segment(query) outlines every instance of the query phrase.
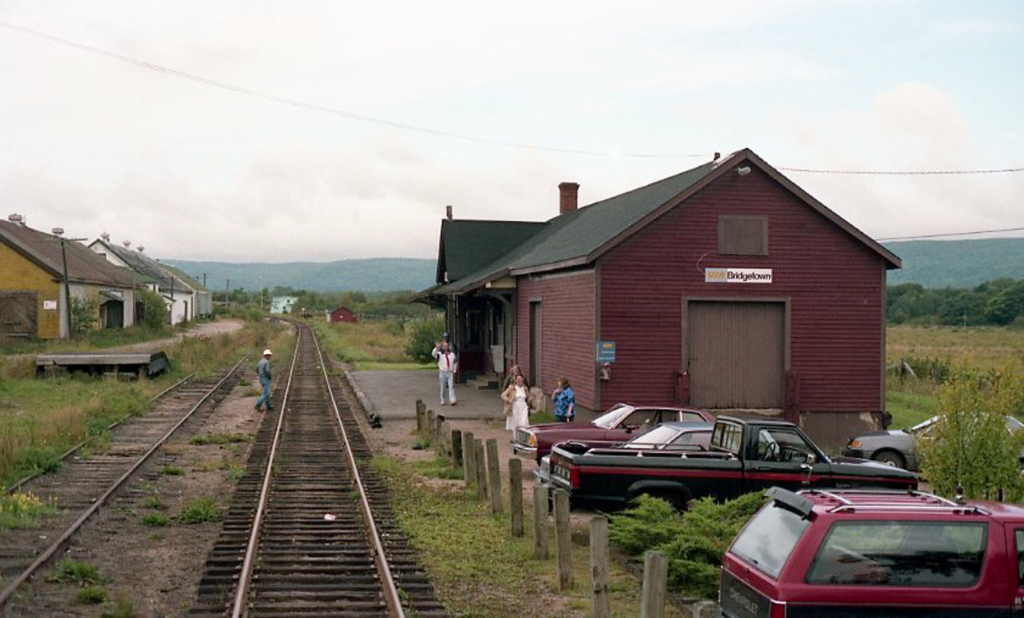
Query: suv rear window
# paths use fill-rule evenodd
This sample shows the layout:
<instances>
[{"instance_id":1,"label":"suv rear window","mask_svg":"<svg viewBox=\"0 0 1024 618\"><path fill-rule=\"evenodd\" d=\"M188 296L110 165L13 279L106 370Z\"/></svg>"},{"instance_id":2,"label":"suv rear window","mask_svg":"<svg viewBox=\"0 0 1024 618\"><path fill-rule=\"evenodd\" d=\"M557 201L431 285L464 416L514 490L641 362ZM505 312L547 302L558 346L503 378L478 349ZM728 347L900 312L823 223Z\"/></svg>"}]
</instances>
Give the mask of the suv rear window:
<instances>
[{"instance_id":1,"label":"suv rear window","mask_svg":"<svg viewBox=\"0 0 1024 618\"><path fill-rule=\"evenodd\" d=\"M888 521L882 522L843 521L834 523L821 546L806 578L809 584L953 587L968 587L977 583L982 567L987 537L987 524L927 521Z\"/></svg>"},{"instance_id":2,"label":"suv rear window","mask_svg":"<svg viewBox=\"0 0 1024 618\"><path fill-rule=\"evenodd\" d=\"M772 503L762 508L751 520L736 539L730 551L738 557L776 580L803 533L810 526L810 521L791 511Z\"/></svg>"}]
</instances>

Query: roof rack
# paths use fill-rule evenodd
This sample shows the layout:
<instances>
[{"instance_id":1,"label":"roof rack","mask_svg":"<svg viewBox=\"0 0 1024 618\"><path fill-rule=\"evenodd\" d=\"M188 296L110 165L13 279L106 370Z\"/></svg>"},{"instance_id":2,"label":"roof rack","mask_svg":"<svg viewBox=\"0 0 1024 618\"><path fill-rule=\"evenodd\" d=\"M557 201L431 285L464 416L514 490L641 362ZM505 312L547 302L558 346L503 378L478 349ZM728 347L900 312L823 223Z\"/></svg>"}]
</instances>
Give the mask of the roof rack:
<instances>
[{"instance_id":1,"label":"roof rack","mask_svg":"<svg viewBox=\"0 0 1024 618\"><path fill-rule=\"evenodd\" d=\"M828 512L849 512L857 510L922 512L949 511L990 515L990 511L981 506L972 504L962 504L932 493L915 490L868 489L825 490L819 489L801 490L800 494L820 495L840 503ZM900 497L911 500L898 501ZM878 500L871 500L874 496Z\"/></svg>"}]
</instances>

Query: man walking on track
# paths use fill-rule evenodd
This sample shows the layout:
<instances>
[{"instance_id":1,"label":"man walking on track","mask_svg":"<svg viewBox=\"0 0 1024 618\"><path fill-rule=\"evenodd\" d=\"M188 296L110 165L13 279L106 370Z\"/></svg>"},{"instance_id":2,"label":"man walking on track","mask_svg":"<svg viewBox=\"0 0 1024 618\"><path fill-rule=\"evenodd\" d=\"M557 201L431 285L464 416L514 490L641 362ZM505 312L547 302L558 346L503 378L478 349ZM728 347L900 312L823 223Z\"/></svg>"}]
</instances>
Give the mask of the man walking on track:
<instances>
[{"instance_id":1,"label":"man walking on track","mask_svg":"<svg viewBox=\"0 0 1024 618\"><path fill-rule=\"evenodd\" d=\"M257 411L261 411L261 407L265 402L265 409L268 411L272 409L270 397L270 391L272 376L270 361L272 354L271 349L265 349L263 353L263 358L257 363L257 373L262 389L262 396L256 401L255 408Z\"/></svg>"},{"instance_id":2,"label":"man walking on track","mask_svg":"<svg viewBox=\"0 0 1024 618\"><path fill-rule=\"evenodd\" d=\"M441 406L445 405L445 390L447 385L449 402L453 406L457 405L454 384L454 376L457 369L457 358L454 352L451 351L449 341L436 343L431 355L438 361L440 396Z\"/></svg>"}]
</instances>

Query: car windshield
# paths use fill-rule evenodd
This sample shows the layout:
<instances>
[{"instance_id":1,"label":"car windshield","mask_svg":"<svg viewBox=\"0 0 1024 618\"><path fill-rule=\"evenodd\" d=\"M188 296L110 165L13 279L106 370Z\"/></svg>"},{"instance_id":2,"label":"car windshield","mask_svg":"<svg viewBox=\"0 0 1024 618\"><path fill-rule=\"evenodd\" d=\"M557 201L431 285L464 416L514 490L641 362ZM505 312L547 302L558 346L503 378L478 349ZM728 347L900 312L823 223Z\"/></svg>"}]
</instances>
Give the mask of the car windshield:
<instances>
[{"instance_id":1,"label":"car windshield","mask_svg":"<svg viewBox=\"0 0 1024 618\"><path fill-rule=\"evenodd\" d=\"M592 422L596 426L606 429L610 429L616 426L621 420L627 416L634 410L633 406L626 404L617 404Z\"/></svg>"},{"instance_id":2,"label":"car windshield","mask_svg":"<svg viewBox=\"0 0 1024 618\"><path fill-rule=\"evenodd\" d=\"M667 425L659 425L648 432L642 435L636 437L627 442L626 447L639 449L650 448L666 444L671 441L681 432L680 428Z\"/></svg>"}]
</instances>

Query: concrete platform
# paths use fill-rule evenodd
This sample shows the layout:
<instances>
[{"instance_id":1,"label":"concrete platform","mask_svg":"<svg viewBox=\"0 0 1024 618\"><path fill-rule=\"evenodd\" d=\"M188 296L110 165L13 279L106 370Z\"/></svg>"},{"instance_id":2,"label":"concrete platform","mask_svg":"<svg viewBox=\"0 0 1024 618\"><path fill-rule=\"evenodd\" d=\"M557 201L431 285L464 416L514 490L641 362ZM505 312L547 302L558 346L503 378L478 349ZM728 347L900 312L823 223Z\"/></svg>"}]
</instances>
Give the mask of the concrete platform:
<instances>
[{"instance_id":1,"label":"concrete platform","mask_svg":"<svg viewBox=\"0 0 1024 618\"><path fill-rule=\"evenodd\" d=\"M69 352L38 355L36 359L37 374L61 370L82 372L98 375L111 374L137 376L155 376L170 368L169 360L163 351L149 352Z\"/></svg>"},{"instance_id":2,"label":"concrete platform","mask_svg":"<svg viewBox=\"0 0 1024 618\"><path fill-rule=\"evenodd\" d=\"M416 417L415 402L421 398L428 408L451 419L504 419L503 408L498 390L480 390L461 384L456 385L457 406L440 406L438 376L436 371L359 371L350 374L358 394L362 394L365 398L363 405L368 401L373 411L384 420L407 419Z\"/></svg>"}]
</instances>

